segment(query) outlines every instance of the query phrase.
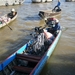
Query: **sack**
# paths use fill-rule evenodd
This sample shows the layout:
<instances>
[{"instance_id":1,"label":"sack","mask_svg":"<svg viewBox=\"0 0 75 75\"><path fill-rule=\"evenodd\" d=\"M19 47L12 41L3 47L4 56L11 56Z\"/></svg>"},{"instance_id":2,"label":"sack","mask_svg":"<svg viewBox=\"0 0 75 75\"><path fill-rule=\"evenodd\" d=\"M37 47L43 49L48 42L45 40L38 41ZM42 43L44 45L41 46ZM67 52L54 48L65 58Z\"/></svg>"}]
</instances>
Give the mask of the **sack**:
<instances>
[{"instance_id":1,"label":"sack","mask_svg":"<svg viewBox=\"0 0 75 75\"><path fill-rule=\"evenodd\" d=\"M37 39L37 41L33 48L34 48L34 51L37 52L37 50L41 50L41 48L44 44L44 33L40 33L37 38L36 41Z\"/></svg>"}]
</instances>

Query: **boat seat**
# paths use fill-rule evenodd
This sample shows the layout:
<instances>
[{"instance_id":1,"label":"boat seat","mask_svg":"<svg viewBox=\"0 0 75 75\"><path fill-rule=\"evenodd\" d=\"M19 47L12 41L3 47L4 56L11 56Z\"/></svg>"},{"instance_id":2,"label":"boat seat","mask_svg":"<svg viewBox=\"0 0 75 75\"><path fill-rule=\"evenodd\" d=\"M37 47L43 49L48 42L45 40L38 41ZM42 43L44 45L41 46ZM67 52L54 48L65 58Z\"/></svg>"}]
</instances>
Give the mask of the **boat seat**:
<instances>
[{"instance_id":1,"label":"boat seat","mask_svg":"<svg viewBox=\"0 0 75 75\"><path fill-rule=\"evenodd\" d=\"M33 68L26 67L18 66L13 66L13 70L26 73L30 73L33 69Z\"/></svg>"},{"instance_id":2,"label":"boat seat","mask_svg":"<svg viewBox=\"0 0 75 75\"><path fill-rule=\"evenodd\" d=\"M21 57L33 59L38 60L42 59L41 58L40 56L35 56L22 54L17 54L17 57Z\"/></svg>"},{"instance_id":3,"label":"boat seat","mask_svg":"<svg viewBox=\"0 0 75 75\"><path fill-rule=\"evenodd\" d=\"M33 59L29 58L21 57L15 57L18 59L24 60L32 62L36 62L36 63L40 61L38 60Z\"/></svg>"}]
</instances>

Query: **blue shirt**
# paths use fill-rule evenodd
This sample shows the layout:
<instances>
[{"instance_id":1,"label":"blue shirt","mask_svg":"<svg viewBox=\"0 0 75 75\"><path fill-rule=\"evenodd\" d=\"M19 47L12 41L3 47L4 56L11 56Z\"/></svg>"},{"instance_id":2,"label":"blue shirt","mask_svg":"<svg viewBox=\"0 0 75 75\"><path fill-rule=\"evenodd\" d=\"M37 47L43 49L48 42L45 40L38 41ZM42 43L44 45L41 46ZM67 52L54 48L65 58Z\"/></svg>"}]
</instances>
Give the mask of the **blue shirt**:
<instances>
[{"instance_id":1,"label":"blue shirt","mask_svg":"<svg viewBox=\"0 0 75 75\"><path fill-rule=\"evenodd\" d=\"M60 6L61 3L60 2L59 0L57 6Z\"/></svg>"}]
</instances>

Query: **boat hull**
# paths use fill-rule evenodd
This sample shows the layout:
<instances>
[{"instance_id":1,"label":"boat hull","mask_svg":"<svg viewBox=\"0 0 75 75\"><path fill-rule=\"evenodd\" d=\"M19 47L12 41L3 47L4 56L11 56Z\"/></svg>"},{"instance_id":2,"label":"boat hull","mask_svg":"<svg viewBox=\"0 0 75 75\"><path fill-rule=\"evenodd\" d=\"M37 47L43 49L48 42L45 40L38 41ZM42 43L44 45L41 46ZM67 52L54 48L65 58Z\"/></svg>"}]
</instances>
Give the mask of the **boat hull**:
<instances>
[{"instance_id":1,"label":"boat hull","mask_svg":"<svg viewBox=\"0 0 75 75\"><path fill-rule=\"evenodd\" d=\"M61 12L62 11L57 12L53 12L50 10L42 10L44 11L39 11L39 14L38 14L41 18L45 18L56 17L60 16Z\"/></svg>"},{"instance_id":2,"label":"boat hull","mask_svg":"<svg viewBox=\"0 0 75 75\"><path fill-rule=\"evenodd\" d=\"M49 2L53 0L32 0L32 3L36 3L45 2Z\"/></svg>"},{"instance_id":3,"label":"boat hull","mask_svg":"<svg viewBox=\"0 0 75 75\"><path fill-rule=\"evenodd\" d=\"M50 57L52 53L54 50L54 49L56 46L61 35L61 30L58 35L51 46L50 46L44 56L43 56L41 60L37 65L30 75L39 75L39 74L43 68L47 61Z\"/></svg>"},{"instance_id":4,"label":"boat hull","mask_svg":"<svg viewBox=\"0 0 75 75\"><path fill-rule=\"evenodd\" d=\"M32 0L32 3L36 3L45 2L47 0Z\"/></svg>"},{"instance_id":5,"label":"boat hull","mask_svg":"<svg viewBox=\"0 0 75 75\"><path fill-rule=\"evenodd\" d=\"M13 21L17 18L17 13L13 18L8 21L3 23L4 24L0 24L0 28L1 28L7 25Z\"/></svg>"},{"instance_id":6,"label":"boat hull","mask_svg":"<svg viewBox=\"0 0 75 75\"><path fill-rule=\"evenodd\" d=\"M39 75L41 71L42 70L48 59L50 58L51 55L54 50L55 47L55 48L57 44L61 34L61 30L59 32L57 36L53 42L49 47L48 50L47 49L43 56L40 59L38 58L36 60L34 60L35 58L31 60L31 58L32 56L28 56L27 59L26 59L26 57L24 56L23 52L24 53L24 51L26 51L27 47L28 44L26 44L23 46L17 51L7 58L6 60L3 61L2 63L0 63L0 73L2 73L2 71L4 71L6 67L8 67L8 66L13 60L16 59L17 56L17 54L20 54L21 55L22 54L22 56L21 57L18 57L20 59L21 58L23 60L31 61L30 64L32 61L35 61L33 62L34 65L36 63L36 65L33 68L28 75ZM14 71L13 73L16 72ZM14 75L11 73L12 75ZM29 70L30 70L30 67ZM34 63L34 62L36 62ZM30 58L30 59L29 58ZM20 70L19 70L20 71ZM1 74L0 74L1 75ZM3 74L2 74L3 75ZM20 75L21 75L21 74Z\"/></svg>"}]
</instances>

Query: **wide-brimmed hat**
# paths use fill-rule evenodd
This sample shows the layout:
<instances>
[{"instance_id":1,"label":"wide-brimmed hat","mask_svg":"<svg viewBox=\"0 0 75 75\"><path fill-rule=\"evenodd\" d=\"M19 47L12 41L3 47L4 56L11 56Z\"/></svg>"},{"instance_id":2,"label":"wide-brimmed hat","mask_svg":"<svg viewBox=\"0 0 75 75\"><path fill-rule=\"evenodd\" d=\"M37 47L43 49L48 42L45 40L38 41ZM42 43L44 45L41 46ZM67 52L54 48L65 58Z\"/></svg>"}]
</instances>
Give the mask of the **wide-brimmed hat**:
<instances>
[{"instance_id":1,"label":"wide-brimmed hat","mask_svg":"<svg viewBox=\"0 0 75 75\"><path fill-rule=\"evenodd\" d=\"M13 8L12 7L11 11L15 12L15 9Z\"/></svg>"},{"instance_id":2,"label":"wide-brimmed hat","mask_svg":"<svg viewBox=\"0 0 75 75\"><path fill-rule=\"evenodd\" d=\"M54 21L57 23L60 21L57 19Z\"/></svg>"},{"instance_id":3,"label":"wide-brimmed hat","mask_svg":"<svg viewBox=\"0 0 75 75\"><path fill-rule=\"evenodd\" d=\"M47 18L44 18L45 21L47 21Z\"/></svg>"}]
</instances>

